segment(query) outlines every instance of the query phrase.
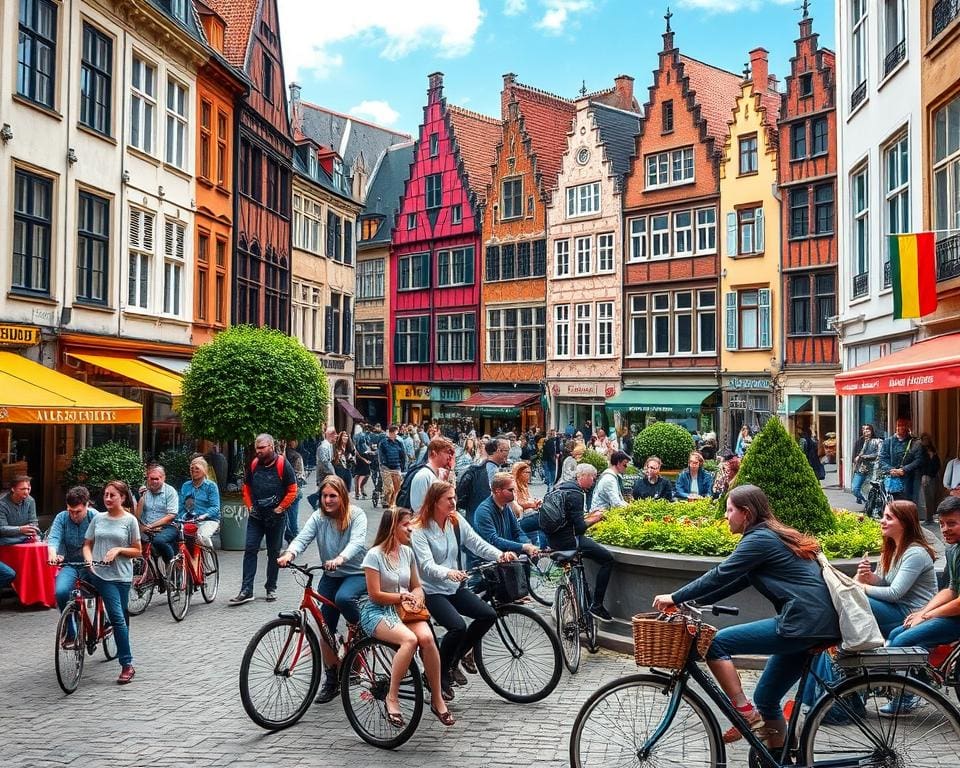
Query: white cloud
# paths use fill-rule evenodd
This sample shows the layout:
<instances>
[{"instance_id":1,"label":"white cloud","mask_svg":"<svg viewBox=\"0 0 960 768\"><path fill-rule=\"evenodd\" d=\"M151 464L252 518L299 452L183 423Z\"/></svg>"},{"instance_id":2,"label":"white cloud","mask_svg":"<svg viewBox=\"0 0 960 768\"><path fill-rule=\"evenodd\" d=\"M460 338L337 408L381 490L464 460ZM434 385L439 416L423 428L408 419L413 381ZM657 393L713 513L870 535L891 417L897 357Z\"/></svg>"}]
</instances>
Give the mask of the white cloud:
<instances>
[{"instance_id":1,"label":"white cloud","mask_svg":"<svg viewBox=\"0 0 960 768\"><path fill-rule=\"evenodd\" d=\"M505 0L504 6L504 14L510 16L519 15L527 10L527 4L526 0Z\"/></svg>"},{"instance_id":2,"label":"white cloud","mask_svg":"<svg viewBox=\"0 0 960 768\"><path fill-rule=\"evenodd\" d=\"M677 0L678 7L717 13L731 13L741 11L754 11L762 9L765 4L770 1L778 5L785 5L796 2L796 0Z\"/></svg>"},{"instance_id":3,"label":"white cloud","mask_svg":"<svg viewBox=\"0 0 960 768\"><path fill-rule=\"evenodd\" d=\"M380 56L387 59L399 59L420 48L435 50L442 57L452 58L467 54L473 47L475 37L484 17L478 0L407 0L399 3L392 0L349 0L332 3L319 3L314 0L278 0L287 80L292 82L302 73L309 72L318 77L327 77L343 65L346 51L333 49L348 42L352 45L363 43L379 50Z\"/></svg>"},{"instance_id":4,"label":"white cloud","mask_svg":"<svg viewBox=\"0 0 960 768\"><path fill-rule=\"evenodd\" d=\"M387 101L379 100L365 100L355 106L350 108L349 114L363 118L367 118L380 125L386 126L390 126L394 125L399 117L399 113L391 107Z\"/></svg>"},{"instance_id":5,"label":"white cloud","mask_svg":"<svg viewBox=\"0 0 960 768\"><path fill-rule=\"evenodd\" d=\"M545 10L543 17L535 25L546 32L553 34L561 34L566 31L567 26L574 14L592 10L594 6L594 0L542 0Z\"/></svg>"}]
</instances>

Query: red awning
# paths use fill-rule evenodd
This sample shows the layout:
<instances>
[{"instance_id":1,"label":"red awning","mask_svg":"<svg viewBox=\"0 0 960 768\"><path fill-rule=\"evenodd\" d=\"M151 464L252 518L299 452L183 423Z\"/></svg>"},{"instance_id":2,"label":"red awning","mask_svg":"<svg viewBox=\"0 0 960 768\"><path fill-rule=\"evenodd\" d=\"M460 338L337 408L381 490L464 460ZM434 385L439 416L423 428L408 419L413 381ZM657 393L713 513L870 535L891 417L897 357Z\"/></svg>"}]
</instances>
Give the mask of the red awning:
<instances>
[{"instance_id":1,"label":"red awning","mask_svg":"<svg viewBox=\"0 0 960 768\"><path fill-rule=\"evenodd\" d=\"M539 397L537 393L523 392L477 392L455 405L459 407L496 410L509 410L518 409L535 402Z\"/></svg>"},{"instance_id":2,"label":"red awning","mask_svg":"<svg viewBox=\"0 0 960 768\"><path fill-rule=\"evenodd\" d=\"M893 393L906 393L922 390L935 390L960 387L960 332L920 341L911 346L835 376L835 392L840 395L863 395Z\"/></svg>"}]
</instances>

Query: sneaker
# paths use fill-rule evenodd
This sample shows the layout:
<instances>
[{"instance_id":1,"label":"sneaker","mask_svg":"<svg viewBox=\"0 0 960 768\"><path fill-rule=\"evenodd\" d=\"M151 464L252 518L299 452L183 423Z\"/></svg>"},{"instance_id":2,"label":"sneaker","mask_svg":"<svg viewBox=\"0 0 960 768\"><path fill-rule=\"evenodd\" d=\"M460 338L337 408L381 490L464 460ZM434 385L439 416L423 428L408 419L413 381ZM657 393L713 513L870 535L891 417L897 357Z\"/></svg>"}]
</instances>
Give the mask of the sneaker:
<instances>
[{"instance_id":1,"label":"sneaker","mask_svg":"<svg viewBox=\"0 0 960 768\"><path fill-rule=\"evenodd\" d=\"M339 693L340 688L339 683L339 678L336 670L328 670L314 703L324 704L329 702L335 698Z\"/></svg>"},{"instance_id":2,"label":"sneaker","mask_svg":"<svg viewBox=\"0 0 960 768\"><path fill-rule=\"evenodd\" d=\"M242 591L228 601L228 605L233 606L238 606L255 600L254 596L250 593Z\"/></svg>"},{"instance_id":3,"label":"sneaker","mask_svg":"<svg viewBox=\"0 0 960 768\"><path fill-rule=\"evenodd\" d=\"M604 622L608 622L613 621L613 618L609 611L602 605L597 605L595 606L591 606L589 610L590 614L597 619Z\"/></svg>"},{"instance_id":4,"label":"sneaker","mask_svg":"<svg viewBox=\"0 0 960 768\"><path fill-rule=\"evenodd\" d=\"M458 666L454 667L451 673L451 676L454 683L459 686L466 686L468 681L465 675L460 669L458 664Z\"/></svg>"},{"instance_id":5,"label":"sneaker","mask_svg":"<svg viewBox=\"0 0 960 768\"><path fill-rule=\"evenodd\" d=\"M925 703L921 697L916 695L909 694L907 695L894 697L885 705L879 708L879 714L884 717L895 717L909 714L923 707Z\"/></svg>"},{"instance_id":6,"label":"sneaker","mask_svg":"<svg viewBox=\"0 0 960 768\"><path fill-rule=\"evenodd\" d=\"M128 684L134 679L135 673L135 668L131 665L124 665L121 670L120 674L117 679L117 684Z\"/></svg>"},{"instance_id":7,"label":"sneaker","mask_svg":"<svg viewBox=\"0 0 960 768\"><path fill-rule=\"evenodd\" d=\"M275 590L266 590L265 602L273 602L277 600L277 595Z\"/></svg>"}]
</instances>

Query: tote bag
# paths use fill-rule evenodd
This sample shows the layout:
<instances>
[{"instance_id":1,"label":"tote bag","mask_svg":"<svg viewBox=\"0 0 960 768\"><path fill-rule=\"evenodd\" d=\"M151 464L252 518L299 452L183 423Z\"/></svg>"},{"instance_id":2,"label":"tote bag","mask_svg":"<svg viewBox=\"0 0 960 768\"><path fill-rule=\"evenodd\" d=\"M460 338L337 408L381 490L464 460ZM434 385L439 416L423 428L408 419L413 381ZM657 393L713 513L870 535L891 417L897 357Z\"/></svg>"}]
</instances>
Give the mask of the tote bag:
<instances>
[{"instance_id":1,"label":"tote bag","mask_svg":"<svg viewBox=\"0 0 960 768\"><path fill-rule=\"evenodd\" d=\"M842 650L853 652L868 650L883 646L884 641L877 622L871 610L867 596L861 587L851 578L831 565L822 552L816 555L834 607L838 615L842 640L841 645Z\"/></svg>"}]
</instances>

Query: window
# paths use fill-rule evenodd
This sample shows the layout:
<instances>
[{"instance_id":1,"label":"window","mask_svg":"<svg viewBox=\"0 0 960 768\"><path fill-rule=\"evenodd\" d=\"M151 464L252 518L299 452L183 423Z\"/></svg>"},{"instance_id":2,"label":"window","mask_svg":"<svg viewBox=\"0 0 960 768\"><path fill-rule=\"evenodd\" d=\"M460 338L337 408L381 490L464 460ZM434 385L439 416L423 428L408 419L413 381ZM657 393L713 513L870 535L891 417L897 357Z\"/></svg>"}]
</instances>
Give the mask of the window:
<instances>
[{"instance_id":1,"label":"window","mask_svg":"<svg viewBox=\"0 0 960 768\"><path fill-rule=\"evenodd\" d=\"M462 223L462 204L456 204L451 206L451 221L454 225Z\"/></svg>"},{"instance_id":2,"label":"window","mask_svg":"<svg viewBox=\"0 0 960 768\"><path fill-rule=\"evenodd\" d=\"M266 161L266 198L265 202L268 209L275 212L279 212L280 202L279 171L279 164L273 159L268 157Z\"/></svg>"},{"instance_id":3,"label":"window","mask_svg":"<svg viewBox=\"0 0 960 768\"><path fill-rule=\"evenodd\" d=\"M187 5L187 0L170 0L169 2L171 14L181 22L186 23Z\"/></svg>"},{"instance_id":4,"label":"window","mask_svg":"<svg viewBox=\"0 0 960 768\"><path fill-rule=\"evenodd\" d=\"M696 247L697 253L716 253L716 210L713 208L705 208L696 210L696 226L697 240Z\"/></svg>"},{"instance_id":5,"label":"window","mask_svg":"<svg viewBox=\"0 0 960 768\"><path fill-rule=\"evenodd\" d=\"M816 293L816 311L814 328L816 333L820 335L825 335L835 333L828 322L836 315L836 293L835 278L833 273L822 273L814 276Z\"/></svg>"},{"instance_id":6,"label":"window","mask_svg":"<svg viewBox=\"0 0 960 768\"><path fill-rule=\"evenodd\" d=\"M538 362L546 359L546 307L507 307L487 310L487 358L487 362Z\"/></svg>"},{"instance_id":7,"label":"window","mask_svg":"<svg viewBox=\"0 0 960 768\"><path fill-rule=\"evenodd\" d=\"M409 213L406 220L407 222L407 230L415 230L417 221L416 213Z\"/></svg>"},{"instance_id":8,"label":"window","mask_svg":"<svg viewBox=\"0 0 960 768\"><path fill-rule=\"evenodd\" d=\"M342 302L346 297L337 292L331 292L329 305L324 310L324 350L328 353L341 354L341 310Z\"/></svg>"},{"instance_id":9,"label":"window","mask_svg":"<svg viewBox=\"0 0 960 768\"><path fill-rule=\"evenodd\" d=\"M466 247L449 250L442 250L437 252L437 267L438 271L437 286L470 285L474 284L474 247Z\"/></svg>"},{"instance_id":10,"label":"window","mask_svg":"<svg viewBox=\"0 0 960 768\"><path fill-rule=\"evenodd\" d=\"M647 258L647 246L646 217L639 217L629 220L629 234L630 240L629 261L635 261L641 260Z\"/></svg>"},{"instance_id":11,"label":"window","mask_svg":"<svg viewBox=\"0 0 960 768\"><path fill-rule=\"evenodd\" d=\"M869 267L869 200L868 171L865 167L853 174L851 186L852 194L851 198L853 221L853 247L854 275L867 274Z\"/></svg>"},{"instance_id":12,"label":"window","mask_svg":"<svg viewBox=\"0 0 960 768\"><path fill-rule=\"evenodd\" d=\"M791 190L789 194L790 220L790 227L789 234L790 238L802 238L807 236L809 232L809 193L808 189L804 187Z\"/></svg>"},{"instance_id":13,"label":"window","mask_svg":"<svg viewBox=\"0 0 960 768\"><path fill-rule=\"evenodd\" d=\"M670 353L670 333L671 325L669 312L670 308L670 294L666 293L652 295L653 314L652 319L652 329L653 355L666 355Z\"/></svg>"},{"instance_id":14,"label":"window","mask_svg":"<svg viewBox=\"0 0 960 768\"><path fill-rule=\"evenodd\" d=\"M438 208L441 206L442 200L441 174L432 174L427 176L425 181L426 209Z\"/></svg>"},{"instance_id":15,"label":"window","mask_svg":"<svg viewBox=\"0 0 960 768\"><path fill-rule=\"evenodd\" d=\"M384 297L384 272L385 264L384 259L380 258L357 262L357 299L380 299Z\"/></svg>"},{"instance_id":16,"label":"window","mask_svg":"<svg viewBox=\"0 0 960 768\"><path fill-rule=\"evenodd\" d=\"M343 311L342 316L342 332L341 337L342 343L341 352L345 355L351 355L354 335L352 308L352 300L350 296L344 295L342 298Z\"/></svg>"},{"instance_id":17,"label":"window","mask_svg":"<svg viewBox=\"0 0 960 768\"><path fill-rule=\"evenodd\" d=\"M886 234L902 234L910 231L909 199L910 170L909 165L909 137L904 134L884 149L884 186L886 221ZM889 269L884 269L885 287L889 284ZM884 249L884 263L889 263L889 251Z\"/></svg>"},{"instance_id":18,"label":"window","mask_svg":"<svg viewBox=\"0 0 960 768\"><path fill-rule=\"evenodd\" d=\"M744 255L751 255L763 253L764 247L764 217L762 208L745 208L728 214L727 249L729 256Z\"/></svg>"},{"instance_id":19,"label":"window","mask_svg":"<svg viewBox=\"0 0 960 768\"><path fill-rule=\"evenodd\" d=\"M613 356L614 348L614 322L613 318L614 306L613 302L600 302L596 304L597 314L597 355L601 357Z\"/></svg>"},{"instance_id":20,"label":"window","mask_svg":"<svg viewBox=\"0 0 960 768\"><path fill-rule=\"evenodd\" d=\"M955 230L960 228L960 97L956 97L950 102L937 110L934 116L933 139L933 196L934 224L937 229L942 230L938 235L939 240L956 234Z\"/></svg>"},{"instance_id":21,"label":"window","mask_svg":"<svg viewBox=\"0 0 960 768\"><path fill-rule=\"evenodd\" d=\"M532 260L532 276L545 276L546 272L546 239L533 241L532 248L533 253Z\"/></svg>"},{"instance_id":22,"label":"window","mask_svg":"<svg viewBox=\"0 0 960 768\"><path fill-rule=\"evenodd\" d=\"M566 188L566 216L570 218L600 213L600 182L593 182L577 186Z\"/></svg>"},{"instance_id":23,"label":"window","mask_svg":"<svg viewBox=\"0 0 960 768\"><path fill-rule=\"evenodd\" d=\"M820 117L813 120L811 125L812 141L812 156L818 156L828 153L828 121L826 117Z\"/></svg>"},{"instance_id":24,"label":"window","mask_svg":"<svg viewBox=\"0 0 960 768\"><path fill-rule=\"evenodd\" d=\"M441 363L473 362L475 352L475 313L463 313L461 314L438 315L436 319L437 325L437 351L436 362Z\"/></svg>"},{"instance_id":25,"label":"window","mask_svg":"<svg viewBox=\"0 0 960 768\"><path fill-rule=\"evenodd\" d=\"M293 246L319 255L321 253L323 217L321 204L300 195L293 195Z\"/></svg>"},{"instance_id":26,"label":"window","mask_svg":"<svg viewBox=\"0 0 960 768\"><path fill-rule=\"evenodd\" d=\"M580 237L575 238L576 258L576 275L590 274L592 270L592 236Z\"/></svg>"},{"instance_id":27,"label":"window","mask_svg":"<svg viewBox=\"0 0 960 768\"><path fill-rule=\"evenodd\" d=\"M807 126L806 122L792 124L790 129L791 141L791 160L801 159L807 157Z\"/></svg>"},{"instance_id":28,"label":"window","mask_svg":"<svg viewBox=\"0 0 960 768\"><path fill-rule=\"evenodd\" d=\"M513 243L506 243L501 246L500 273L501 280L511 280L515 277L516 255L516 245Z\"/></svg>"},{"instance_id":29,"label":"window","mask_svg":"<svg viewBox=\"0 0 960 768\"><path fill-rule=\"evenodd\" d=\"M565 358L570 356L570 305L554 305L554 326L555 340L554 355L558 358Z\"/></svg>"},{"instance_id":30,"label":"window","mask_svg":"<svg viewBox=\"0 0 960 768\"><path fill-rule=\"evenodd\" d=\"M648 354L648 336L647 295L635 295L628 298L630 313L629 319L630 329L630 341L629 354L635 356Z\"/></svg>"},{"instance_id":31,"label":"window","mask_svg":"<svg viewBox=\"0 0 960 768\"><path fill-rule=\"evenodd\" d=\"M164 243L163 313L177 316L182 314L182 294L183 290L182 281L185 258L184 250L186 231L184 224L165 219Z\"/></svg>"},{"instance_id":32,"label":"window","mask_svg":"<svg viewBox=\"0 0 960 768\"><path fill-rule=\"evenodd\" d=\"M222 112L218 111L217 120L217 140L216 173L216 180L219 185L225 186L227 182L227 166L228 146L229 128L227 115Z\"/></svg>"},{"instance_id":33,"label":"window","mask_svg":"<svg viewBox=\"0 0 960 768\"><path fill-rule=\"evenodd\" d=\"M128 237L129 243L128 285L127 300L128 306L146 310L150 309L150 278L154 248L154 230L155 214L131 207L129 215Z\"/></svg>"},{"instance_id":34,"label":"window","mask_svg":"<svg viewBox=\"0 0 960 768\"><path fill-rule=\"evenodd\" d=\"M883 38L884 76L893 71L906 56L906 10L905 5L907 0L884 0L883 4L884 12L883 24L884 22Z\"/></svg>"},{"instance_id":35,"label":"window","mask_svg":"<svg viewBox=\"0 0 960 768\"><path fill-rule=\"evenodd\" d=\"M674 250L673 252L675 256L690 256L693 252L692 225L692 217L690 211L676 212L673 217L674 231Z\"/></svg>"},{"instance_id":36,"label":"window","mask_svg":"<svg viewBox=\"0 0 960 768\"><path fill-rule=\"evenodd\" d=\"M613 233L604 233L597 235L597 268L598 272L610 272L614 270L614 238Z\"/></svg>"},{"instance_id":37,"label":"window","mask_svg":"<svg viewBox=\"0 0 960 768\"><path fill-rule=\"evenodd\" d=\"M215 322L219 325L225 324L227 313L226 278L226 263L227 241L218 237L215 246L215 263L216 269L214 299Z\"/></svg>"},{"instance_id":38,"label":"window","mask_svg":"<svg viewBox=\"0 0 960 768\"><path fill-rule=\"evenodd\" d=\"M429 145L430 157L437 157L439 153L439 133L433 132L430 136L430 143Z\"/></svg>"},{"instance_id":39,"label":"window","mask_svg":"<svg viewBox=\"0 0 960 768\"><path fill-rule=\"evenodd\" d=\"M77 284L76 295L78 300L102 304L107 304L110 215L110 200L85 192L80 192L78 212L77 269Z\"/></svg>"},{"instance_id":40,"label":"window","mask_svg":"<svg viewBox=\"0 0 960 768\"><path fill-rule=\"evenodd\" d=\"M674 294L674 313L675 327L674 346L677 354L691 354L693 350L693 292L685 291Z\"/></svg>"},{"instance_id":41,"label":"window","mask_svg":"<svg viewBox=\"0 0 960 768\"><path fill-rule=\"evenodd\" d=\"M662 118L662 133L666 134L672 132L674 128L674 123L673 100L665 100L662 104L661 108Z\"/></svg>"},{"instance_id":42,"label":"window","mask_svg":"<svg viewBox=\"0 0 960 768\"><path fill-rule=\"evenodd\" d=\"M702 354L715 354L717 349L716 344L716 332L717 328L716 317L716 292L712 290L701 290L696 293L698 298L697 311L697 329L698 351Z\"/></svg>"},{"instance_id":43,"label":"window","mask_svg":"<svg viewBox=\"0 0 960 768\"><path fill-rule=\"evenodd\" d=\"M834 231L834 193L832 184L818 186L814 188L815 225L817 235L832 234Z\"/></svg>"},{"instance_id":44,"label":"window","mask_svg":"<svg viewBox=\"0 0 960 768\"><path fill-rule=\"evenodd\" d=\"M343 219L331 210L327 210L326 256L337 262L342 262L342 249Z\"/></svg>"},{"instance_id":45,"label":"window","mask_svg":"<svg viewBox=\"0 0 960 768\"><path fill-rule=\"evenodd\" d=\"M756 173L758 169L757 136L753 135L739 139L739 171L741 175L745 174Z\"/></svg>"},{"instance_id":46,"label":"window","mask_svg":"<svg viewBox=\"0 0 960 768\"><path fill-rule=\"evenodd\" d=\"M199 175L209 181L211 174L212 105L207 101L202 99L200 111Z\"/></svg>"},{"instance_id":47,"label":"window","mask_svg":"<svg viewBox=\"0 0 960 768\"><path fill-rule=\"evenodd\" d=\"M836 314L835 279L833 272L794 275L790 280L790 322L788 332L792 335L828 335L833 333L828 321Z\"/></svg>"},{"instance_id":48,"label":"window","mask_svg":"<svg viewBox=\"0 0 960 768\"><path fill-rule=\"evenodd\" d=\"M356 327L356 360L358 368L381 368L384 363L383 349L384 345L384 321L368 321L358 323Z\"/></svg>"},{"instance_id":49,"label":"window","mask_svg":"<svg viewBox=\"0 0 960 768\"><path fill-rule=\"evenodd\" d=\"M851 0L851 28L850 65L851 109L855 108L865 97L865 88L867 77L867 0Z\"/></svg>"},{"instance_id":50,"label":"window","mask_svg":"<svg viewBox=\"0 0 960 768\"><path fill-rule=\"evenodd\" d=\"M398 269L397 284L398 290L410 290L430 288L430 260L429 253L420 253L398 258Z\"/></svg>"},{"instance_id":51,"label":"window","mask_svg":"<svg viewBox=\"0 0 960 768\"><path fill-rule=\"evenodd\" d=\"M263 191L262 184L262 170L263 160L261 151L242 138L240 145L239 169L240 175L240 191L257 201L262 200Z\"/></svg>"},{"instance_id":52,"label":"window","mask_svg":"<svg viewBox=\"0 0 960 768\"><path fill-rule=\"evenodd\" d=\"M54 108L57 32L57 18L58 6L49 0L32 0L32 2L20 0L17 84L17 94L47 107Z\"/></svg>"},{"instance_id":53,"label":"window","mask_svg":"<svg viewBox=\"0 0 960 768\"><path fill-rule=\"evenodd\" d=\"M112 56L112 40L88 23L83 23L80 86L80 123L104 135L111 135Z\"/></svg>"},{"instance_id":54,"label":"window","mask_svg":"<svg viewBox=\"0 0 960 768\"><path fill-rule=\"evenodd\" d=\"M208 321L209 285L210 264L209 259L209 250L210 242L208 233L198 231L196 258L197 263L195 292L195 310L196 320L203 322Z\"/></svg>"},{"instance_id":55,"label":"window","mask_svg":"<svg viewBox=\"0 0 960 768\"><path fill-rule=\"evenodd\" d=\"M487 246L485 255L486 259L485 264L485 277L486 281L496 281L500 279L500 246Z\"/></svg>"},{"instance_id":56,"label":"window","mask_svg":"<svg viewBox=\"0 0 960 768\"><path fill-rule=\"evenodd\" d=\"M523 215L523 196L522 177L507 179L502 182L502 189L501 208L503 220L518 218Z\"/></svg>"},{"instance_id":57,"label":"window","mask_svg":"<svg viewBox=\"0 0 960 768\"><path fill-rule=\"evenodd\" d=\"M804 73L800 75L798 82L798 94L800 98L807 98L813 95L813 73Z\"/></svg>"},{"instance_id":58,"label":"window","mask_svg":"<svg viewBox=\"0 0 960 768\"><path fill-rule=\"evenodd\" d=\"M52 236L52 180L17 169L15 174L14 224L12 288L16 291L48 294L50 289L50 279Z\"/></svg>"},{"instance_id":59,"label":"window","mask_svg":"<svg viewBox=\"0 0 960 768\"><path fill-rule=\"evenodd\" d=\"M346 191L343 162L340 157L335 156L333 159L333 172L332 177L334 186L341 191Z\"/></svg>"},{"instance_id":60,"label":"window","mask_svg":"<svg viewBox=\"0 0 960 768\"><path fill-rule=\"evenodd\" d=\"M557 240L555 243L555 277L564 277L570 275L570 240Z\"/></svg>"},{"instance_id":61,"label":"window","mask_svg":"<svg viewBox=\"0 0 960 768\"><path fill-rule=\"evenodd\" d=\"M651 217L651 229L650 233L651 249L651 254L653 258L666 257L670 255L669 215L656 215Z\"/></svg>"},{"instance_id":62,"label":"window","mask_svg":"<svg viewBox=\"0 0 960 768\"><path fill-rule=\"evenodd\" d=\"M728 350L747 349L766 349L771 347L771 308L770 304L771 294L769 289L749 289L738 291L731 291L726 294L726 309L727 325L726 334Z\"/></svg>"},{"instance_id":63,"label":"window","mask_svg":"<svg viewBox=\"0 0 960 768\"><path fill-rule=\"evenodd\" d=\"M653 187L688 183L694 181L694 151L691 147L646 156L647 181L646 186Z\"/></svg>"},{"instance_id":64,"label":"window","mask_svg":"<svg viewBox=\"0 0 960 768\"><path fill-rule=\"evenodd\" d=\"M809 275L797 275L790 279L790 321L789 334L794 335L809 335L811 331L811 280Z\"/></svg>"},{"instance_id":65,"label":"window","mask_svg":"<svg viewBox=\"0 0 960 768\"><path fill-rule=\"evenodd\" d=\"M320 350L321 334L320 321L322 305L322 297L321 288L315 285L294 281L292 287L292 335L300 340L307 349L314 350Z\"/></svg>"},{"instance_id":66,"label":"window","mask_svg":"<svg viewBox=\"0 0 960 768\"><path fill-rule=\"evenodd\" d=\"M575 304L576 320L575 332L576 346L576 355L579 357L590 357L592 353L592 339L593 335L592 318L592 309L593 305L589 303Z\"/></svg>"},{"instance_id":67,"label":"window","mask_svg":"<svg viewBox=\"0 0 960 768\"><path fill-rule=\"evenodd\" d=\"M528 240L516 244L517 255L516 274L517 278L525 278L531 276L531 244Z\"/></svg>"},{"instance_id":68,"label":"window","mask_svg":"<svg viewBox=\"0 0 960 768\"><path fill-rule=\"evenodd\" d=\"M262 54L262 92L265 99L272 104L274 101L274 64L269 54L264 51Z\"/></svg>"},{"instance_id":69,"label":"window","mask_svg":"<svg viewBox=\"0 0 960 768\"><path fill-rule=\"evenodd\" d=\"M182 169L186 167L187 95L186 88L176 81L171 79L167 83L166 138L166 150L165 161L170 164Z\"/></svg>"},{"instance_id":70,"label":"window","mask_svg":"<svg viewBox=\"0 0 960 768\"><path fill-rule=\"evenodd\" d=\"M146 153L152 154L154 145L154 127L156 100L156 69L134 54L132 61L130 109L130 145Z\"/></svg>"}]
</instances>

